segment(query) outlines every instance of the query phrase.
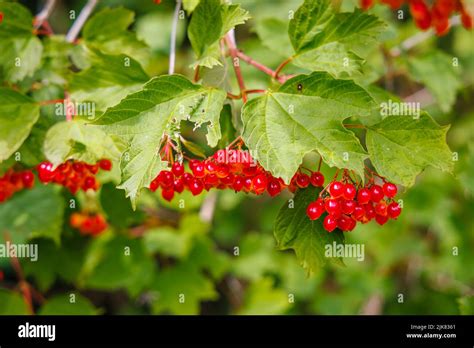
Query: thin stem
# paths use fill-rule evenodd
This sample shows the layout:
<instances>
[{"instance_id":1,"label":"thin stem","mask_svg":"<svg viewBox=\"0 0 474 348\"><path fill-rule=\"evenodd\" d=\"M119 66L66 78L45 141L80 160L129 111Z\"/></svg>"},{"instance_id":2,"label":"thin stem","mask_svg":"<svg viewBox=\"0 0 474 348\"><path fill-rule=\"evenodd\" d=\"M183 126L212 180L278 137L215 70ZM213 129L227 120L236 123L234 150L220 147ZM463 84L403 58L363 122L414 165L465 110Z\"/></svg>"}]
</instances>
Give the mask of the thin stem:
<instances>
[{"instance_id":1,"label":"thin stem","mask_svg":"<svg viewBox=\"0 0 474 348\"><path fill-rule=\"evenodd\" d=\"M322 157L321 155L319 160L318 167L318 172L320 172L322 163Z\"/></svg>"},{"instance_id":2,"label":"thin stem","mask_svg":"<svg viewBox=\"0 0 474 348\"><path fill-rule=\"evenodd\" d=\"M275 78L279 79L278 78L279 74L285 66L293 60L293 57L289 57L279 65L275 71Z\"/></svg>"},{"instance_id":3,"label":"thin stem","mask_svg":"<svg viewBox=\"0 0 474 348\"><path fill-rule=\"evenodd\" d=\"M235 95L229 92L227 92L227 96L230 100L231 99L237 100L242 98L241 94L237 95Z\"/></svg>"},{"instance_id":4,"label":"thin stem","mask_svg":"<svg viewBox=\"0 0 474 348\"><path fill-rule=\"evenodd\" d=\"M75 41L85 23L92 12L96 6L98 2L98 0L88 0L88 1L81 11L79 15L68 32L66 36L66 41L71 43Z\"/></svg>"},{"instance_id":5,"label":"thin stem","mask_svg":"<svg viewBox=\"0 0 474 348\"><path fill-rule=\"evenodd\" d=\"M198 64L195 69L194 78L194 82L198 82L199 80L199 76L200 68Z\"/></svg>"},{"instance_id":6,"label":"thin stem","mask_svg":"<svg viewBox=\"0 0 474 348\"><path fill-rule=\"evenodd\" d=\"M51 100L41 101L37 103L42 106L44 105L47 105L59 103L63 103L64 101L64 99L53 99L55 100Z\"/></svg>"},{"instance_id":7,"label":"thin stem","mask_svg":"<svg viewBox=\"0 0 474 348\"><path fill-rule=\"evenodd\" d=\"M225 41L229 49L229 52L233 60L233 64L235 73L241 93L244 104L247 100L247 97L245 93L246 88L238 60L239 59L238 55L238 51L236 45L234 30L233 29L229 31L225 37ZM235 60L237 57L237 63Z\"/></svg>"},{"instance_id":8,"label":"thin stem","mask_svg":"<svg viewBox=\"0 0 474 348\"><path fill-rule=\"evenodd\" d=\"M36 15L35 19L35 23L34 28L38 30L49 17L55 5L56 1L57 0L47 0L45 5L41 11ZM49 28L49 23L48 26Z\"/></svg>"},{"instance_id":9,"label":"thin stem","mask_svg":"<svg viewBox=\"0 0 474 348\"><path fill-rule=\"evenodd\" d=\"M181 0L176 0L176 4L174 12L172 25L170 39L170 48L169 63L169 67L168 74L174 74L176 57L176 44L177 26L179 18L179 13L181 6Z\"/></svg>"},{"instance_id":10,"label":"thin stem","mask_svg":"<svg viewBox=\"0 0 474 348\"><path fill-rule=\"evenodd\" d=\"M19 281L19 287L22 293L24 301L30 314L33 315L35 314L34 311L32 298L29 284L25 279L23 271L16 255L11 258L11 264L16 274ZM11 243L11 239L9 233L5 231L4 238L6 242Z\"/></svg>"},{"instance_id":11,"label":"thin stem","mask_svg":"<svg viewBox=\"0 0 474 348\"><path fill-rule=\"evenodd\" d=\"M366 126L357 124L344 124L344 127L349 128L355 128L362 129L366 129Z\"/></svg>"},{"instance_id":12,"label":"thin stem","mask_svg":"<svg viewBox=\"0 0 474 348\"><path fill-rule=\"evenodd\" d=\"M275 76L275 71L268 67L256 61L242 52L238 50L237 55L238 57L250 65L254 66L254 67L263 72L273 77Z\"/></svg>"},{"instance_id":13,"label":"thin stem","mask_svg":"<svg viewBox=\"0 0 474 348\"><path fill-rule=\"evenodd\" d=\"M266 90L262 89L248 89L250 90L245 90L246 95L247 94L258 93L266 93Z\"/></svg>"}]
</instances>

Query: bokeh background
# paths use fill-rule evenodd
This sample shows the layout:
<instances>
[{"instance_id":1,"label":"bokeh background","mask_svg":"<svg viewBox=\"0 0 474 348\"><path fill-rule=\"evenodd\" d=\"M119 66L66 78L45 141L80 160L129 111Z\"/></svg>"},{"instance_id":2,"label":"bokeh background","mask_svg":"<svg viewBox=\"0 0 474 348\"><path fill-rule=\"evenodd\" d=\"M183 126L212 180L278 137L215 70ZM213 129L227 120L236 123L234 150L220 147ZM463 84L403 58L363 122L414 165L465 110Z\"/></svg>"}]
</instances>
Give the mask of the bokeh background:
<instances>
[{"instance_id":1,"label":"bokeh background","mask_svg":"<svg viewBox=\"0 0 474 348\"><path fill-rule=\"evenodd\" d=\"M41 314L470 314L474 311L474 84L474 38L472 33L457 25L444 37L431 36L398 58L387 58L386 52L419 32L405 7L402 21L387 6L377 5L372 10L390 24L381 44L369 57L365 74L358 79L361 84L373 83L402 98L413 98L414 92L425 91L414 98L441 124L451 124L447 142L458 157L453 175L430 169L419 176L415 186L401 192L404 208L400 218L381 227L375 224L361 225L346 236L346 242L365 244L365 261L345 259L346 267L328 265L309 277L297 261L293 252L276 251L273 233L273 222L280 208L290 196L286 194L274 199L222 192L197 197L185 196L186 208L180 209L177 202L167 204L157 195L145 192L135 213L121 190L115 190L113 182L106 183L96 197L80 195L78 209L95 205L106 214L111 229L96 238L84 237L69 226L70 195L53 187L37 188L27 195L19 194L6 204L0 205L0 219L20 219L26 210L36 217L56 211L54 223L62 229L60 245L43 238L33 239L39 245L40 259L36 262L20 260L21 268L34 293L35 311ZM152 59L145 68L150 75L165 74L168 68L169 40L174 1L165 0L158 6L151 1L101 0L99 7L123 6L136 12L136 22L131 29L152 48ZM285 59L283 42L263 42L257 34L259 23L269 17L288 19L289 10L296 10L301 0L233 0L251 13L252 19L236 31L238 47L248 55L274 69ZM0 284L0 314L29 313L20 292L22 285L9 259L0 259L3 278ZM187 19L179 20L177 63L176 72L192 77L193 54L185 34ZM80 11L86 1L59 1L49 21L56 34L65 34L72 23L68 16L70 10ZM271 82L268 76L243 63L242 67L248 88L267 88ZM232 71L222 69L207 77L228 82L236 94L238 90ZM202 221L202 206L211 204L215 197L216 201L211 221ZM202 134L187 129L183 135L199 144L204 144ZM42 8L43 1L20 1L36 14ZM433 55L459 59L459 66L443 65ZM352 0L335 3L348 11L356 4ZM236 137L228 131L219 145L223 147ZM74 306L66 304L72 293L77 297ZM318 161L309 157L307 166L314 168ZM42 116L47 119L52 110L43 107ZM332 170L323 165L323 172L328 177L332 175ZM13 240L21 241L22 237L10 230ZM185 303L179 301L179 294L185 294ZM39 224L41 220L32 218L31 224ZM205 153L211 154L212 150L202 146ZM298 71L289 65L288 71ZM133 252L126 256L127 247Z\"/></svg>"}]
</instances>

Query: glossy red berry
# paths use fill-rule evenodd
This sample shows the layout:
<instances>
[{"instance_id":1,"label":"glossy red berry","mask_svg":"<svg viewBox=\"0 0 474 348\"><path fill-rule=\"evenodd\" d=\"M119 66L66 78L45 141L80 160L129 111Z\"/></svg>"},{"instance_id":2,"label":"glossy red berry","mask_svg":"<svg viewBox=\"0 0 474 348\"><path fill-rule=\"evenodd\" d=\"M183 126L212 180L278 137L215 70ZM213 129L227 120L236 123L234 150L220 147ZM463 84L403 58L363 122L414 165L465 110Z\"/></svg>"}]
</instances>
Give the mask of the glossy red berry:
<instances>
[{"instance_id":1,"label":"glossy red berry","mask_svg":"<svg viewBox=\"0 0 474 348\"><path fill-rule=\"evenodd\" d=\"M353 213L356 206L356 205L355 201L351 200L343 200L341 203L341 207L342 213L347 214L351 214Z\"/></svg>"},{"instance_id":2,"label":"glossy red berry","mask_svg":"<svg viewBox=\"0 0 474 348\"><path fill-rule=\"evenodd\" d=\"M390 218L395 219L401 214L401 209L398 203L394 202L393 202L389 204L387 208L387 214Z\"/></svg>"},{"instance_id":3,"label":"glossy red berry","mask_svg":"<svg viewBox=\"0 0 474 348\"><path fill-rule=\"evenodd\" d=\"M268 181L266 175L262 174L258 174L260 175L255 176L252 181L252 185L253 189L256 194L260 194L264 192L267 186Z\"/></svg>"},{"instance_id":4,"label":"glossy red berry","mask_svg":"<svg viewBox=\"0 0 474 348\"><path fill-rule=\"evenodd\" d=\"M312 185L316 187L322 187L324 184L324 179L325 181L324 175L320 172L313 172L310 179Z\"/></svg>"},{"instance_id":5,"label":"glossy red berry","mask_svg":"<svg viewBox=\"0 0 474 348\"><path fill-rule=\"evenodd\" d=\"M357 194L357 200L359 204L366 204L370 201L371 197L370 189L369 191L367 188L363 188L359 190Z\"/></svg>"},{"instance_id":6,"label":"glossy red berry","mask_svg":"<svg viewBox=\"0 0 474 348\"><path fill-rule=\"evenodd\" d=\"M154 180L152 180L149 187L152 192L154 192L158 189L160 184L159 185L159 181L156 177Z\"/></svg>"},{"instance_id":7,"label":"glossy red berry","mask_svg":"<svg viewBox=\"0 0 474 348\"><path fill-rule=\"evenodd\" d=\"M236 176L232 185L232 187L234 190L234 191L238 192L242 190L244 185L244 179L242 177L238 176Z\"/></svg>"},{"instance_id":8,"label":"glossy red berry","mask_svg":"<svg viewBox=\"0 0 474 348\"><path fill-rule=\"evenodd\" d=\"M201 162L197 162L199 163L195 163L194 167L192 169L193 175L197 178L204 178L206 174L205 167L203 163Z\"/></svg>"},{"instance_id":9,"label":"glossy red berry","mask_svg":"<svg viewBox=\"0 0 474 348\"><path fill-rule=\"evenodd\" d=\"M387 204L383 201L381 201L376 204L374 208L376 213L376 214L384 216L387 215Z\"/></svg>"},{"instance_id":10,"label":"glossy red berry","mask_svg":"<svg viewBox=\"0 0 474 348\"><path fill-rule=\"evenodd\" d=\"M342 196L344 192L344 187L342 183L338 181L335 181L331 183L329 187L329 192L333 198L337 198Z\"/></svg>"},{"instance_id":11,"label":"glossy red berry","mask_svg":"<svg viewBox=\"0 0 474 348\"><path fill-rule=\"evenodd\" d=\"M302 173L298 173L296 176L296 182L297 186L301 188L305 188L309 186L310 182L310 177L306 174Z\"/></svg>"},{"instance_id":12,"label":"glossy red berry","mask_svg":"<svg viewBox=\"0 0 474 348\"><path fill-rule=\"evenodd\" d=\"M326 231L331 232L335 229L336 229L338 223L336 218L330 215L327 215L324 220L323 222L323 226Z\"/></svg>"},{"instance_id":13,"label":"glossy red berry","mask_svg":"<svg viewBox=\"0 0 474 348\"><path fill-rule=\"evenodd\" d=\"M308 206L306 212L310 220L315 220L319 218L324 212L324 205L322 205L317 201L313 201L315 202L311 202Z\"/></svg>"},{"instance_id":14,"label":"glossy red berry","mask_svg":"<svg viewBox=\"0 0 474 348\"><path fill-rule=\"evenodd\" d=\"M174 163L173 164L171 170L173 174L177 177L181 177L184 173L185 170L183 164L179 163L180 162L176 162Z\"/></svg>"},{"instance_id":15,"label":"glossy red berry","mask_svg":"<svg viewBox=\"0 0 474 348\"><path fill-rule=\"evenodd\" d=\"M326 199L325 206L326 210L328 213L329 214L337 217L338 216L342 213L341 206L338 200L334 199L328 199L327 201Z\"/></svg>"},{"instance_id":16,"label":"glossy red berry","mask_svg":"<svg viewBox=\"0 0 474 348\"><path fill-rule=\"evenodd\" d=\"M270 180L267 185L267 190L270 196L273 197L279 194L281 191L282 190L281 185L279 180L275 178L274 178Z\"/></svg>"},{"instance_id":17,"label":"glossy red berry","mask_svg":"<svg viewBox=\"0 0 474 348\"><path fill-rule=\"evenodd\" d=\"M98 164L100 168L101 169L106 171L110 171L112 168L112 162L110 160L106 159L101 159Z\"/></svg>"},{"instance_id":18,"label":"glossy red berry","mask_svg":"<svg viewBox=\"0 0 474 348\"><path fill-rule=\"evenodd\" d=\"M171 171L163 170L165 171L161 171L158 176L158 179L162 188L170 188L173 186L174 182L174 176L172 172Z\"/></svg>"},{"instance_id":19,"label":"glossy red berry","mask_svg":"<svg viewBox=\"0 0 474 348\"><path fill-rule=\"evenodd\" d=\"M337 225L340 230L345 231L349 231L349 230L352 225L351 220L353 220L349 217L345 215L342 215L337 221Z\"/></svg>"},{"instance_id":20,"label":"glossy red berry","mask_svg":"<svg viewBox=\"0 0 474 348\"><path fill-rule=\"evenodd\" d=\"M374 207L373 208L372 204L368 204L366 205L365 206L365 215L368 220L369 220L373 219L376 215L376 213Z\"/></svg>"},{"instance_id":21,"label":"glossy red berry","mask_svg":"<svg viewBox=\"0 0 474 348\"><path fill-rule=\"evenodd\" d=\"M34 184L34 176L33 172L29 171L23 171L21 174L21 178L23 185L27 188L32 188Z\"/></svg>"},{"instance_id":22,"label":"glossy red berry","mask_svg":"<svg viewBox=\"0 0 474 348\"><path fill-rule=\"evenodd\" d=\"M40 180L44 183L46 183L50 181L54 178L54 174L53 167L52 163L48 162L42 162L38 167L38 175Z\"/></svg>"},{"instance_id":23,"label":"glossy red berry","mask_svg":"<svg viewBox=\"0 0 474 348\"><path fill-rule=\"evenodd\" d=\"M193 178L190 182L189 184L189 188L191 192L193 195L194 196L198 195L203 191L204 187L203 183L198 179L197 178Z\"/></svg>"},{"instance_id":24,"label":"glossy red berry","mask_svg":"<svg viewBox=\"0 0 474 348\"><path fill-rule=\"evenodd\" d=\"M364 207L360 205L356 205L352 214L353 217L358 221L362 221L362 220L365 216L365 211Z\"/></svg>"},{"instance_id":25,"label":"glossy red berry","mask_svg":"<svg viewBox=\"0 0 474 348\"><path fill-rule=\"evenodd\" d=\"M395 184L387 182L383 186L383 191L386 197L393 198L397 193L397 187Z\"/></svg>"},{"instance_id":26,"label":"glossy red berry","mask_svg":"<svg viewBox=\"0 0 474 348\"><path fill-rule=\"evenodd\" d=\"M374 202L378 202L383 199L384 195L384 193L382 187L378 185L374 185L370 187L371 200Z\"/></svg>"},{"instance_id":27,"label":"glossy red berry","mask_svg":"<svg viewBox=\"0 0 474 348\"><path fill-rule=\"evenodd\" d=\"M345 184L343 188L343 197L347 200L352 200L355 198L357 191L354 185L347 183L349 184Z\"/></svg>"},{"instance_id":28,"label":"glossy red berry","mask_svg":"<svg viewBox=\"0 0 474 348\"><path fill-rule=\"evenodd\" d=\"M184 183L182 178L180 177L179 177L174 180L174 182L173 187L174 191L178 193L182 193L184 189Z\"/></svg>"}]
</instances>

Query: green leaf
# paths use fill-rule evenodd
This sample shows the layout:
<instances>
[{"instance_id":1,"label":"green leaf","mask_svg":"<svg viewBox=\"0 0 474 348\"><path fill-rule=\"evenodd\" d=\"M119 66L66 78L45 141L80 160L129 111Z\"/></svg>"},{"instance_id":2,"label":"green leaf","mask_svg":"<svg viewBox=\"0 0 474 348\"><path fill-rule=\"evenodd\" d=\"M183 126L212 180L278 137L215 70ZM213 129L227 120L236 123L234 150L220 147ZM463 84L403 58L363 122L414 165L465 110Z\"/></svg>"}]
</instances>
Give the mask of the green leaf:
<instances>
[{"instance_id":1,"label":"green leaf","mask_svg":"<svg viewBox=\"0 0 474 348\"><path fill-rule=\"evenodd\" d=\"M28 315L28 309L26 304L20 294L12 291L0 288L0 315Z\"/></svg>"},{"instance_id":2,"label":"green leaf","mask_svg":"<svg viewBox=\"0 0 474 348\"><path fill-rule=\"evenodd\" d=\"M99 310L94 307L90 300L78 294L70 293L72 294L65 294L57 295L47 300L45 304L41 307L38 313L40 315L94 315L99 314ZM74 302L71 302L71 296L74 296Z\"/></svg>"},{"instance_id":3,"label":"green leaf","mask_svg":"<svg viewBox=\"0 0 474 348\"><path fill-rule=\"evenodd\" d=\"M465 296L458 299L458 302L461 316L462 315L474 315L474 296L470 295L472 296Z\"/></svg>"},{"instance_id":4,"label":"green leaf","mask_svg":"<svg viewBox=\"0 0 474 348\"><path fill-rule=\"evenodd\" d=\"M152 304L152 311L156 314L170 312L174 314L199 314L200 306L200 302L206 300L217 300L218 294L214 289L213 283L203 275L200 269L196 268L191 262L186 262L164 270L157 275L152 286L152 288L155 299Z\"/></svg>"},{"instance_id":5,"label":"green leaf","mask_svg":"<svg viewBox=\"0 0 474 348\"><path fill-rule=\"evenodd\" d=\"M0 87L0 98L2 101L0 104L0 162L10 157L22 144L28 136L33 126L37 121L39 117L39 105L35 103L32 99L17 92L7 88Z\"/></svg>"},{"instance_id":6,"label":"green leaf","mask_svg":"<svg viewBox=\"0 0 474 348\"><path fill-rule=\"evenodd\" d=\"M83 103L89 102L96 114L117 103L127 95L140 89L149 78L143 70L138 62L131 58L122 54L113 56L103 54L98 51L90 52L91 64L89 68L73 75L70 82L69 89L71 98L74 102ZM95 115L85 115L89 117Z\"/></svg>"},{"instance_id":7,"label":"green leaf","mask_svg":"<svg viewBox=\"0 0 474 348\"><path fill-rule=\"evenodd\" d=\"M146 251L141 239L130 239L123 236L114 236L110 234L105 234L94 240L91 245L79 277L79 285L86 288L104 290L109 290L119 288L127 289L131 296L136 296L151 282L154 272L156 272L156 267L152 258Z\"/></svg>"},{"instance_id":8,"label":"green leaf","mask_svg":"<svg viewBox=\"0 0 474 348\"><path fill-rule=\"evenodd\" d=\"M54 84L64 86L72 73L70 69L71 63L68 56L72 55L73 44L66 41L64 36L56 35L46 37L43 41L44 49L42 59L42 64L36 72L34 78L42 81L46 84Z\"/></svg>"},{"instance_id":9,"label":"green leaf","mask_svg":"<svg viewBox=\"0 0 474 348\"><path fill-rule=\"evenodd\" d=\"M219 58L221 54L220 52L219 41L227 32L236 26L243 23L250 18L247 11L241 9L239 5L235 5L221 4L220 0L201 0L194 11L188 29L188 37L195 52L198 60L195 64L211 68L215 65L221 65Z\"/></svg>"},{"instance_id":10,"label":"green leaf","mask_svg":"<svg viewBox=\"0 0 474 348\"><path fill-rule=\"evenodd\" d=\"M449 126L439 126L427 113L422 113L419 119L409 116L388 116L379 123L368 128L366 138L366 144L372 162L378 173L390 181L407 186L412 186L417 175L421 173L426 167L431 166L444 171L452 172L454 164L451 151L446 143L446 136Z\"/></svg>"},{"instance_id":11,"label":"green leaf","mask_svg":"<svg viewBox=\"0 0 474 348\"><path fill-rule=\"evenodd\" d=\"M81 121L75 121L73 122L61 122L56 124L48 130L44 144L44 153L48 160L57 165L64 162L69 159L74 159L90 163L95 163L101 159L106 158L116 162L120 157L120 152L113 140L99 128L85 123Z\"/></svg>"},{"instance_id":12,"label":"green leaf","mask_svg":"<svg viewBox=\"0 0 474 348\"><path fill-rule=\"evenodd\" d=\"M113 184L109 183L102 186L100 197L101 206L107 216L110 223L124 229L132 225L142 223L145 217L143 212L139 211L133 211L133 209L130 200L125 197L123 191L117 190ZM146 237L149 233L147 231Z\"/></svg>"},{"instance_id":13,"label":"green leaf","mask_svg":"<svg viewBox=\"0 0 474 348\"><path fill-rule=\"evenodd\" d=\"M274 287L272 279L267 277L252 283L245 291L244 302L242 308L239 309L238 314L241 315L272 315L283 314L291 306L288 297L288 293L283 289Z\"/></svg>"},{"instance_id":14,"label":"green leaf","mask_svg":"<svg viewBox=\"0 0 474 348\"><path fill-rule=\"evenodd\" d=\"M256 22L255 26L255 30L261 41L264 46L273 51L285 57L290 57L293 53L288 35L288 22L280 19L274 18L266 18Z\"/></svg>"},{"instance_id":15,"label":"green leaf","mask_svg":"<svg viewBox=\"0 0 474 348\"><path fill-rule=\"evenodd\" d=\"M63 219L64 201L57 189L51 186L45 186L41 185L30 190L26 190L18 193L8 201L0 205L0 233L9 232L13 241L20 243L35 237L39 237L50 238L59 244Z\"/></svg>"},{"instance_id":16,"label":"green leaf","mask_svg":"<svg viewBox=\"0 0 474 348\"><path fill-rule=\"evenodd\" d=\"M317 198L320 190L311 186L310 188L298 191L294 198L294 207L287 203L281 208L277 217L274 228L274 234L277 241L277 246L279 250L293 249L299 261L302 265L310 274L316 271L326 264L329 260L333 261L337 264L344 265L342 258L334 258L328 259L325 255L325 251L326 245L331 245L335 242L338 244L345 244L345 238L342 231L338 229L330 233L323 229L322 218L313 221L308 218L306 214L306 207Z\"/></svg>"},{"instance_id":17,"label":"green leaf","mask_svg":"<svg viewBox=\"0 0 474 348\"><path fill-rule=\"evenodd\" d=\"M354 170L363 178L363 161L367 156L359 141L352 132L345 129L341 124L344 119L354 116L368 116L374 104L369 94L362 88L350 80L336 80L327 73L316 72L309 75L300 75L289 80L275 92L270 92L260 97L251 100L244 105L242 115L244 126L243 138L255 157L265 169L271 171L274 176L283 178L288 183L301 163L305 155L313 150L317 150L329 166Z\"/></svg>"},{"instance_id":18,"label":"green leaf","mask_svg":"<svg viewBox=\"0 0 474 348\"><path fill-rule=\"evenodd\" d=\"M166 167L166 163L161 161L158 151L164 134L173 134L177 131L181 120L188 120L195 123L197 127L207 123L207 142L213 148L221 136L219 117L226 95L224 91L213 88L208 88L193 84L183 76L177 75L164 75L152 79L144 86L142 90L128 96L117 105L107 110L95 123L101 127L106 133L116 136L124 140L129 145L122 157L121 165L122 175L122 181L120 188L125 189L128 196L135 202L141 188L147 187L158 172Z\"/></svg>"},{"instance_id":19,"label":"green leaf","mask_svg":"<svg viewBox=\"0 0 474 348\"><path fill-rule=\"evenodd\" d=\"M306 0L296 12L289 25L288 33L295 52L293 63L303 68L320 71L327 71L336 76L344 74L351 76L361 71L363 59L358 56L366 51L368 46L376 42L378 36L386 25L376 17L358 9L350 13L335 13L329 0Z\"/></svg>"},{"instance_id":20,"label":"green leaf","mask_svg":"<svg viewBox=\"0 0 474 348\"><path fill-rule=\"evenodd\" d=\"M412 57L407 61L410 74L414 79L426 85L427 89L431 92L436 99L442 111L446 112L450 111L456 99L456 95L462 84L460 73L460 68L453 66L453 58L439 51L435 51L427 54L422 57Z\"/></svg>"},{"instance_id":21,"label":"green leaf","mask_svg":"<svg viewBox=\"0 0 474 348\"><path fill-rule=\"evenodd\" d=\"M22 80L28 76L32 76L40 64L43 47L40 40L33 34L33 18L28 9L21 5L16 3L10 3L0 2L0 11L3 15L3 19L0 26L0 52L2 52L0 56L0 76L9 81L14 83Z\"/></svg>"},{"instance_id":22,"label":"green leaf","mask_svg":"<svg viewBox=\"0 0 474 348\"><path fill-rule=\"evenodd\" d=\"M134 12L121 7L112 8L106 8L103 9L88 20L83 29L83 38L88 46L100 50L104 53L112 55L124 54L143 64L145 66L149 61L151 57L149 48L144 42L138 39L134 33L128 30L134 20Z\"/></svg>"}]
</instances>

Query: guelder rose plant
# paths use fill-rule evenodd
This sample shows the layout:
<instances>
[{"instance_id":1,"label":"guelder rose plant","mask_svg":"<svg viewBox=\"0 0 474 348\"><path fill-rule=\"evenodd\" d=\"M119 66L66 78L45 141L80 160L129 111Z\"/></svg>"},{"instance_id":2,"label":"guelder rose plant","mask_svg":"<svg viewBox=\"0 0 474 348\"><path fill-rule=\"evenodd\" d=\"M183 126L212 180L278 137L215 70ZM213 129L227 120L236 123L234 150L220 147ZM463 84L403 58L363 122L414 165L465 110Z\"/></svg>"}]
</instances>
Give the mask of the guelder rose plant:
<instances>
[{"instance_id":1,"label":"guelder rose plant","mask_svg":"<svg viewBox=\"0 0 474 348\"><path fill-rule=\"evenodd\" d=\"M169 75L152 76L150 49L128 29L133 21L133 12L123 8L106 8L94 12L95 1L90 1L67 36L54 33L46 18L33 18L27 9L18 3L0 2L0 61L3 83L0 89L0 159L3 173L0 179L0 203L5 204L19 191L38 185L65 187L71 193L96 202L101 192L101 182L116 182L116 188L130 199L134 208L141 207L141 195L157 194L167 201L179 199L188 191L193 197L216 189L273 197L283 194L289 199L276 218L274 232L279 249L293 249L301 263L311 272L326 262L322 251L325 244L344 243L345 233L372 220L382 226L402 213L402 201L397 200L397 193L413 185L417 176L429 166L451 173L453 166L452 154L445 140L448 126L441 126L427 113L388 115L379 113L380 104L400 100L368 77L371 66L364 65L366 57L380 45L387 30L387 23L369 10L375 1L361 1L362 8L342 8L328 0L307 0L288 14L288 20L260 21L256 31L264 45L287 55L278 67L270 68L252 58L239 48L234 31L251 18L251 14L239 5L219 0L201 0L178 3L172 23ZM380 1L411 16L423 31L433 26L436 34L445 35L449 29L451 16L459 12L463 27L472 28L472 19L464 2L459 0ZM70 217L70 226L85 235L96 236L110 228L99 204L91 204L92 208L76 211ZM175 73L177 24L187 19L187 36L195 54L189 77ZM93 105L94 115L81 115L72 108L63 116L52 119L45 116L47 108L57 105ZM253 86L241 70L244 63L268 75L268 87ZM182 128L189 125L206 139L200 144L187 138ZM306 161L312 154L319 156L319 162ZM207 155L201 149L206 146L214 150ZM403 53L395 47L393 58Z\"/></svg>"}]
</instances>

